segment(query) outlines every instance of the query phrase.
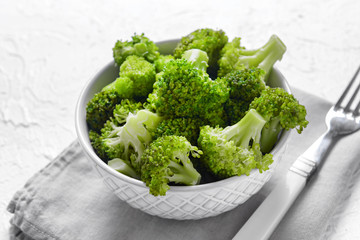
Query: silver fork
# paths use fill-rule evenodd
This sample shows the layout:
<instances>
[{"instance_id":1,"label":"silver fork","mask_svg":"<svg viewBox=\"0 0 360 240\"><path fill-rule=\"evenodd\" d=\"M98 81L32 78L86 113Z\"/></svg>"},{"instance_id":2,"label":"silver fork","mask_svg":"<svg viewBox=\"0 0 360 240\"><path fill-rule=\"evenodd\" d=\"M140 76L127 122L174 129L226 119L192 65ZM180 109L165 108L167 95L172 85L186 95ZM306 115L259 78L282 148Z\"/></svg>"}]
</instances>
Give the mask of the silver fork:
<instances>
[{"instance_id":1,"label":"silver fork","mask_svg":"<svg viewBox=\"0 0 360 240\"><path fill-rule=\"evenodd\" d=\"M345 106L343 104L344 100L348 95L354 84L360 70L360 65L346 88L334 106L331 107L326 116L325 120L327 127L327 131L316 141L295 161L290 170L302 175L308 179L310 178L319 165L320 165L329 149L339 137L350 134L360 129L360 115L359 117L360 101L352 111L352 107L353 103L360 89L360 83L355 89L351 97L348 101ZM304 168L304 164L312 166L309 168Z\"/></svg>"},{"instance_id":2,"label":"silver fork","mask_svg":"<svg viewBox=\"0 0 360 240\"><path fill-rule=\"evenodd\" d=\"M275 188L259 207L235 236L232 240L249 239L268 239L278 224L292 204L305 186L308 181L324 160L331 146L341 137L355 132L360 129L360 101L353 107L355 100L360 89L360 84L355 87L353 86L360 71L360 65L350 82L335 105L331 107L326 116L325 120L327 127L327 131L321 136L299 157L295 161L287 173L285 181L280 183ZM345 100L353 88L353 93L348 101L344 104Z\"/></svg>"}]
</instances>

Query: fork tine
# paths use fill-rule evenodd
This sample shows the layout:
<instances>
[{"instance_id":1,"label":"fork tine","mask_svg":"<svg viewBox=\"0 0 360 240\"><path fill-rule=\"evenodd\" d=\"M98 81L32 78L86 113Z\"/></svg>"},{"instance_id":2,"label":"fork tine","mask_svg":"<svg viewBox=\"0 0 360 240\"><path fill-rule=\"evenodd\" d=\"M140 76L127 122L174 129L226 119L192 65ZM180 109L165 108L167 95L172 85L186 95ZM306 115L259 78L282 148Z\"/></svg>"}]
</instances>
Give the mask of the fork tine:
<instances>
[{"instance_id":1,"label":"fork tine","mask_svg":"<svg viewBox=\"0 0 360 240\"><path fill-rule=\"evenodd\" d=\"M360 100L359 102L355 109L354 110L353 115L355 116L359 115L360 105Z\"/></svg>"},{"instance_id":2,"label":"fork tine","mask_svg":"<svg viewBox=\"0 0 360 240\"><path fill-rule=\"evenodd\" d=\"M356 97L356 96L360 89L360 84L359 84L356 89L348 103L344 109L344 112L349 112L352 104L354 100ZM355 111L354 112L355 114Z\"/></svg>"},{"instance_id":3,"label":"fork tine","mask_svg":"<svg viewBox=\"0 0 360 240\"><path fill-rule=\"evenodd\" d=\"M340 106L342 102L348 93L352 85L355 81L360 70L360 66L359 66L356 72L349 83L345 90L339 99L334 106L334 109L338 109Z\"/></svg>"}]
</instances>

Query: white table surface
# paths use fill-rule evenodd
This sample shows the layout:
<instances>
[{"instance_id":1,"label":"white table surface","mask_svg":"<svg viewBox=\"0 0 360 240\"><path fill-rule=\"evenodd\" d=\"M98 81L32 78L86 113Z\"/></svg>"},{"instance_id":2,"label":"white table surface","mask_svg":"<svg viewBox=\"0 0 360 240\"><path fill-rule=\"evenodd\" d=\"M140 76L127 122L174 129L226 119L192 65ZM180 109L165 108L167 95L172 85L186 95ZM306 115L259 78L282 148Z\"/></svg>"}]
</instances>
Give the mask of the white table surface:
<instances>
[{"instance_id":1,"label":"white table surface","mask_svg":"<svg viewBox=\"0 0 360 240\"><path fill-rule=\"evenodd\" d=\"M178 38L198 28L207 27L224 30L231 40L234 36L242 37L244 46L248 48L258 47L267 41L271 34L277 34L287 46L288 50L282 61L276 64L292 86L329 100L335 101L360 63L360 0L340 0L268 1L264 0L238 1L162 1L97 1L4 0L0 2L0 239L8 239L8 233L10 214L6 212L6 206L16 190L22 187L26 180L51 160L76 138L74 123L74 110L78 96L84 85L98 70L112 59L112 47L117 39L127 40L135 33L144 33L154 41ZM339 217L339 223L333 231L333 239L353 239L360 236L360 182L356 182L346 207Z\"/></svg>"}]
</instances>

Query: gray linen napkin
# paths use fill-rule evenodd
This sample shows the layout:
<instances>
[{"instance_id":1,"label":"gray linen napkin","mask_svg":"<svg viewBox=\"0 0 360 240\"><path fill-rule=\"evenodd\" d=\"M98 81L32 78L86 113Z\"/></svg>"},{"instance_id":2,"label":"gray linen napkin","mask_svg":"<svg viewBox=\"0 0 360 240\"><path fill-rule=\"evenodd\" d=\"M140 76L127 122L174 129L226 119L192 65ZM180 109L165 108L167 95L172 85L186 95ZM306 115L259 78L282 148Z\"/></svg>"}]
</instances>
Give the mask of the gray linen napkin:
<instances>
[{"instance_id":1,"label":"gray linen napkin","mask_svg":"<svg viewBox=\"0 0 360 240\"><path fill-rule=\"evenodd\" d=\"M246 202L233 210L215 217L199 220L182 221L163 219L149 215L133 208L121 201L108 189L89 163L77 142L73 143L43 169L30 179L23 188L17 192L8 206L8 210L13 213L12 224L10 231L12 239L23 240L33 239L37 240L48 239L70 240L93 239L109 240L116 239L160 239L231 239L266 197L277 182L282 180L286 171L294 160L318 137L325 131L324 117L331 104L323 100L300 91L294 91L295 96L307 107L310 124L301 135L293 133L286 152L273 177L260 191ZM360 134L356 133L341 140L335 145L322 168L311 181L275 231L271 239L326 239L334 229L337 213L341 211L344 206L353 182L358 180L360 162L358 158L360 151L357 147L360 139Z\"/></svg>"}]
</instances>

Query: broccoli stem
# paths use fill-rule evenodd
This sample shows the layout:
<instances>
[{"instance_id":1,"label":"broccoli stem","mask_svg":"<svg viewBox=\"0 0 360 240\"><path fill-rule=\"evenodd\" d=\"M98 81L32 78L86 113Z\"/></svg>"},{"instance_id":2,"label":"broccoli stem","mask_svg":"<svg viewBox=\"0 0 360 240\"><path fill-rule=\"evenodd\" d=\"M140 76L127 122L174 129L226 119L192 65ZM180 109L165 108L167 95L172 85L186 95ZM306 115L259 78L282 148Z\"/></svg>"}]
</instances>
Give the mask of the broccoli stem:
<instances>
[{"instance_id":1,"label":"broccoli stem","mask_svg":"<svg viewBox=\"0 0 360 240\"><path fill-rule=\"evenodd\" d=\"M200 182L201 176L196 170L193 166L191 162L187 162L190 160L185 160L185 164L182 160L183 165L179 163L172 161L171 160L168 166L174 174L168 178L170 182L180 183L182 184L189 185L189 186L198 184Z\"/></svg>"},{"instance_id":2,"label":"broccoli stem","mask_svg":"<svg viewBox=\"0 0 360 240\"><path fill-rule=\"evenodd\" d=\"M128 176L136 179L140 179L140 177L138 175L128 162L124 160L119 158L115 158L115 159L109 161L108 164L109 166L119 172L124 174Z\"/></svg>"},{"instance_id":3,"label":"broccoli stem","mask_svg":"<svg viewBox=\"0 0 360 240\"><path fill-rule=\"evenodd\" d=\"M284 43L275 35L273 35L265 46L268 51L266 53L267 55L259 65L258 67L264 70L266 74L265 79L268 77L272 69L272 68L276 61L281 60L282 57L286 50L286 47Z\"/></svg>"},{"instance_id":4,"label":"broccoli stem","mask_svg":"<svg viewBox=\"0 0 360 240\"><path fill-rule=\"evenodd\" d=\"M242 58L247 62L249 66L257 66L265 71L266 74L264 80L265 78L265 83L266 81L272 69L272 68L276 61L281 60L282 57L286 50L286 46L285 45L280 39L280 38L273 34L266 44L258 49L254 50L245 50L245 49L241 51L243 56L246 56Z\"/></svg>"},{"instance_id":5,"label":"broccoli stem","mask_svg":"<svg viewBox=\"0 0 360 240\"><path fill-rule=\"evenodd\" d=\"M260 143L261 136L261 132L266 122L266 121L255 109L250 109L246 115L237 123L231 126L227 127L223 130L222 135L226 136L228 141L233 141L238 146L244 148L248 148L250 144L251 140L253 140L253 143Z\"/></svg>"},{"instance_id":6,"label":"broccoli stem","mask_svg":"<svg viewBox=\"0 0 360 240\"><path fill-rule=\"evenodd\" d=\"M277 142L279 133L281 132L282 128L280 124L280 120L277 116L276 118L274 118L267 123L269 124L268 126L263 128L261 135L260 143L261 151L264 153L269 153L272 149L276 142Z\"/></svg>"},{"instance_id":7,"label":"broccoli stem","mask_svg":"<svg viewBox=\"0 0 360 240\"><path fill-rule=\"evenodd\" d=\"M206 72L208 65L209 58L208 57L206 52L198 49L192 49L185 51L182 56L182 58L192 63L193 67L195 68L203 71Z\"/></svg>"}]
</instances>

